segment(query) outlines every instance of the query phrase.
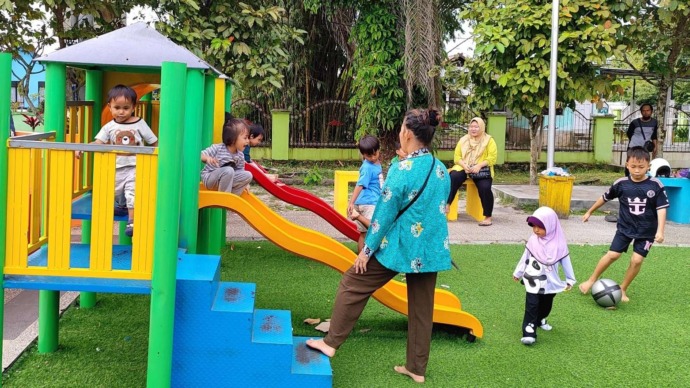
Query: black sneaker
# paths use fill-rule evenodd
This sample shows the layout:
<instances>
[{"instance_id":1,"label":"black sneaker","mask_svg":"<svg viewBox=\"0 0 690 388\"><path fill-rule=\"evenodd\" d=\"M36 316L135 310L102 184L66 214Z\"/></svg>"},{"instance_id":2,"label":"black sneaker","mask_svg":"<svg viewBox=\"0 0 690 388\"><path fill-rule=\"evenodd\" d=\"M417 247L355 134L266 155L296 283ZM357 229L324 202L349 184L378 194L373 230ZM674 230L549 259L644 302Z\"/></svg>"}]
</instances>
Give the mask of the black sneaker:
<instances>
[{"instance_id":1,"label":"black sneaker","mask_svg":"<svg viewBox=\"0 0 690 388\"><path fill-rule=\"evenodd\" d=\"M617 222L618 220L617 214L609 214L605 216L605 221L610 222Z\"/></svg>"},{"instance_id":2,"label":"black sneaker","mask_svg":"<svg viewBox=\"0 0 690 388\"><path fill-rule=\"evenodd\" d=\"M129 237L133 237L133 221L130 220L127 225L125 230L125 234Z\"/></svg>"}]
</instances>

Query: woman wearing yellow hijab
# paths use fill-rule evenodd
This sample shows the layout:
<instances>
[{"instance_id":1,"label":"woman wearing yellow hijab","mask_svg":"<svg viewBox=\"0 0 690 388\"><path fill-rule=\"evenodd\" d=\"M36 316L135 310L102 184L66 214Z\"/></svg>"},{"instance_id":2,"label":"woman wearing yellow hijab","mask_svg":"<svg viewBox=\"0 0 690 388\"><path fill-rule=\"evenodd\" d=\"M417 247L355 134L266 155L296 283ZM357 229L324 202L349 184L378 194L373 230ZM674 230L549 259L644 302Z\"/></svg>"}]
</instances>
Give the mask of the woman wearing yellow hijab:
<instances>
[{"instance_id":1,"label":"woman wearing yellow hijab","mask_svg":"<svg viewBox=\"0 0 690 388\"><path fill-rule=\"evenodd\" d=\"M497 159L497 147L494 139L485 132L485 123L480 117L475 117L470 122L467 134L460 139L455 149L454 156L454 165L450 170L451 188L447 203L452 203L457 192L467 178L471 178L477 187L485 219L478 224L481 226L492 226L492 214L494 202L494 197L491 188L494 172L493 167Z\"/></svg>"}]
</instances>

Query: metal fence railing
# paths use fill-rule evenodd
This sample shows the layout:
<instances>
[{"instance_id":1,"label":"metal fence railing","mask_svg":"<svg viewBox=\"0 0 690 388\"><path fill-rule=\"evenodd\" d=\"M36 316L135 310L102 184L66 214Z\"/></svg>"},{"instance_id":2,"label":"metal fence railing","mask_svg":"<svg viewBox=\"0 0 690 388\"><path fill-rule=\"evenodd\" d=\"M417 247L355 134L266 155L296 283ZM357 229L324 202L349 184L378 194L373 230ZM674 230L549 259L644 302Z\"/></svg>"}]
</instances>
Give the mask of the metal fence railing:
<instances>
[{"instance_id":1,"label":"metal fence railing","mask_svg":"<svg viewBox=\"0 0 690 388\"><path fill-rule=\"evenodd\" d=\"M576 110L565 108L562 115L558 115L556 119L555 150L560 151L593 151L592 137L593 121L582 113ZM507 118L506 133L506 150L530 150L530 124L526 118L519 116L515 116ZM548 117L544 116L543 124L543 129L541 133L541 141L542 149L546 149L548 136Z\"/></svg>"},{"instance_id":2,"label":"metal fence railing","mask_svg":"<svg viewBox=\"0 0 690 388\"><path fill-rule=\"evenodd\" d=\"M272 124L270 111L264 106L254 101L247 99L240 99L232 102L232 110L231 112L234 117L245 119L249 122L261 125L264 129L265 137L262 146L269 146L270 148L272 137Z\"/></svg>"},{"instance_id":3,"label":"metal fence railing","mask_svg":"<svg viewBox=\"0 0 690 388\"><path fill-rule=\"evenodd\" d=\"M457 100L451 99L447 101L442 113L443 117L443 121L437 130L436 139L437 148L441 150L454 150L460 138L466 134L468 125L472 118L480 116L480 114L471 110L468 106Z\"/></svg>"},{"instance_id":4,"label":"metal fence railing","mask_svg":"<svg viewBox=\"0 0 690 388\"><path fill-rule=\"evenodd\" d=\"M312 104L302 111L293 111L290 117L290 133L289 146L297 148L319 147L338 148L353 148L356 144L354 136L356 131L357 110L350 107L348 101L329 99Z\"/></svg>"}]
</instances>

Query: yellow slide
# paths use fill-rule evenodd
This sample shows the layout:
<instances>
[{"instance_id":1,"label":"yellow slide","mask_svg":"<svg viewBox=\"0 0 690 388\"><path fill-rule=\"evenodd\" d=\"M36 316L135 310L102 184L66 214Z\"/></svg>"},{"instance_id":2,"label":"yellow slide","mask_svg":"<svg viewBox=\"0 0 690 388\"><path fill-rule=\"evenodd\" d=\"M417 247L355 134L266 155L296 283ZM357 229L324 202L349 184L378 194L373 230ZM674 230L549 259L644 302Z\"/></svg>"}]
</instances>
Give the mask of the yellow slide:
<instances>
[{"instance_id":1,"label":"yellow slide","mask_svg":"<svg viewBox=\"0 0 690 388\"><path fill-rule=\"evenodd\" d=\"M272 210L255 196L246 191L241 196L215 191L199 190L199 208L216 207L229 209L241 216L245 221L266 238L282 248L292 253L327 265L341 272L346 272L353 264L357 255L346 246L323 234L290 222ZM448 290L436 289L433 322L470 329L470 334L480 339L483 335L483 327L477 318L470 314L462 311L460 300ZM386 306L407 316L407 294L406 285L396 280L392 280L373 294L374 298Z\"/></svg>"}]
</instances>

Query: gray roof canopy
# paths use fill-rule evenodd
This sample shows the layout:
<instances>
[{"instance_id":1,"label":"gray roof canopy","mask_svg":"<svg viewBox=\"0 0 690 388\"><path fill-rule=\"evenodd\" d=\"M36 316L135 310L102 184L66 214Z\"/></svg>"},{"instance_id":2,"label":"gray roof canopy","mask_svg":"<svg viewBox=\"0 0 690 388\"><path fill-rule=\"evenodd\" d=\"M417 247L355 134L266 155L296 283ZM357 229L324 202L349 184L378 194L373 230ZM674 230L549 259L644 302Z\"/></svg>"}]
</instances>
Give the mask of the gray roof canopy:
<instances>
[{"instance_id":1,"label":"gray roof canopy","mask_svg":"<svg viewBox=\"0 0 690 388\"><path fill-rule=\"evenodd\" d=\"M62 63L76 67L90 68L95 67L127 67L160 69L162 62L176 62L185 63L188 68L199 69L210 69L222 76L217 70L185 48L176 44L143 22L139 22L65 48L56 51L38 58L36 61Z\"/></svg>"}]
</instances>

